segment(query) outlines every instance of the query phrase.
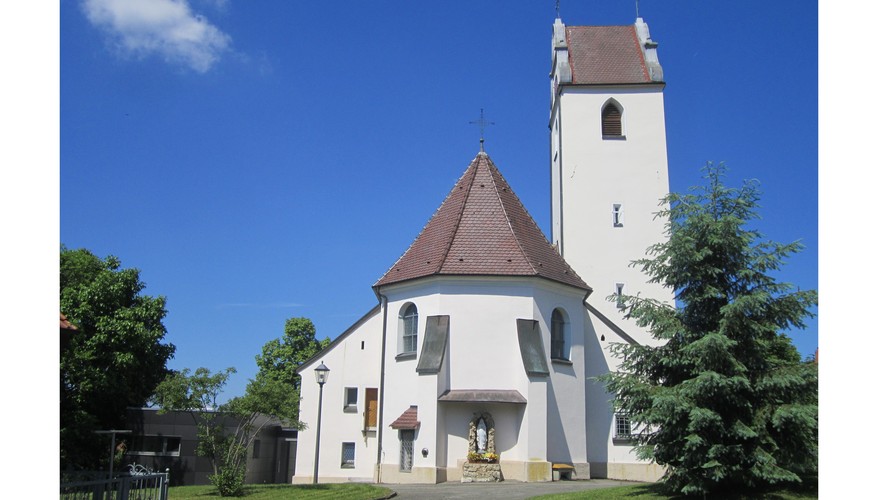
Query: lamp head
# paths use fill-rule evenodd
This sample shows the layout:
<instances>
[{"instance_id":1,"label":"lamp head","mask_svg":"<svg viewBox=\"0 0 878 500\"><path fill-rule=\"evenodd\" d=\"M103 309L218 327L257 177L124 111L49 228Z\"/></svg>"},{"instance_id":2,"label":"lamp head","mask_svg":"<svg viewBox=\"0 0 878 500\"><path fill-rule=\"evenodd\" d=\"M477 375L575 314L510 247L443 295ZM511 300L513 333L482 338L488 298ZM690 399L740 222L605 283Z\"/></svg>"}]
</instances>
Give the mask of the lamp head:
<instances>
[{"instance_id":1,"label":"lamp head","mask_svg":"<svg viewBox=\"0 0 878 500\"><path fill-rule=\"evenodd\" d=\"M321 387L328 379L330 369L322 363L314 370L316 381Z\"/></svg>"}]
</instances>

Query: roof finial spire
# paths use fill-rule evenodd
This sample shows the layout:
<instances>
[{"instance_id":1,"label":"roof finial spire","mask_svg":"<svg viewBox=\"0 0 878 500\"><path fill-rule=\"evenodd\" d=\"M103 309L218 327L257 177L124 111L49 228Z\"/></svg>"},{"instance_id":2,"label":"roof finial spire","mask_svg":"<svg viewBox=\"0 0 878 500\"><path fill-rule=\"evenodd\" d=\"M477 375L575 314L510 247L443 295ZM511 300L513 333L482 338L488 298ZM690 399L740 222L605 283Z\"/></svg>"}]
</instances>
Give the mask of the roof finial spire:
<instances>
[{"instance_id":1,"label":"roof finial spire","mask_svg":"<svg viewBox=\"0 0 878 500\"><path fill-rule=\"evenodd\" d=\"M480 152L484 152L484 137L485 127L488 125L493 125L496 123L489 121L487 121L484 116L484 109L480 107L480 117L478 120L470 121L469 124L475 124L479 125L480 129Z\"/></svg>"},{"instance_id":2,"label":"roof finial spire","mask_svg":"<svg viewBox=\"0 0 878 500\"><path fill-rule=\"evenodd\" d=\"M635 4L636 18L640 18L639 11L639 0L635 0Z\"/></svg>"},{"instance_id":3,"label":"roof finial spire","mask_svg":"<svg viewBox=\"0 0 878 500\"><path fill-rule=\"evenodd\" d=\"M560 19L560 0L556 0L555 4L556 14L556 18Z\"/></svg>"}]
</instances>

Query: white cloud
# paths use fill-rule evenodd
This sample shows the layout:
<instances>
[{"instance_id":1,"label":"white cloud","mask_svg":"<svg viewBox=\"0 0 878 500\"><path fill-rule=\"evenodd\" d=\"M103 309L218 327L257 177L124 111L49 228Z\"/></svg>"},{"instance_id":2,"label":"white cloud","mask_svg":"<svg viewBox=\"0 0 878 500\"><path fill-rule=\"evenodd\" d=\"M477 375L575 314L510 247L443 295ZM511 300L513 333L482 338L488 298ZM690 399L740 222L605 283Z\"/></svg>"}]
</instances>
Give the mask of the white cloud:
<instances>
[{"instance_id":1,"label":"white cloud","mask_svg":"<svg viewBox=\"0 0 878 500\"><path fill-rule=\"evenodd\" d=\"M91 23L107 32L123 53L140 56L157 53L170 62L184 64L199 72L207 72L230 45L231 38L214 26L203 17L192 12L187 0L84 0L81 7Z\"/></svg>"}]
</instances>

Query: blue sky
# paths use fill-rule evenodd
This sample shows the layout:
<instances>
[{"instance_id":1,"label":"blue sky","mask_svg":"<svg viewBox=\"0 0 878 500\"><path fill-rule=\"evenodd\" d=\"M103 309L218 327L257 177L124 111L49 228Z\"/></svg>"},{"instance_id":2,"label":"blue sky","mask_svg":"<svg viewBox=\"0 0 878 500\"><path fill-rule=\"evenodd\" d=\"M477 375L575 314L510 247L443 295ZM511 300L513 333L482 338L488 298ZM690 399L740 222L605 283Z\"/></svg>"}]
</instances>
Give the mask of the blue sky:
<instances>
[{"instance_id":1,"label":"blue sky","mask_svg":"<svg viewBox=\"0 0 878 500\"><path fill-rule=\"evenodd\" d=\"M165 0L140 1L60 1L60 242L71 248L85 247L100 256L117 255L125 267L140 268L146 294L167 296L167 340L178 347L170 368L237 368L225 396L239 395L256 370L254 358L266 341L281 336L286 317L311 317L320 337L336 337L377 303L371 286L406 249L478 151L479 128L470 124L482 108L493 123L486 131L486 149L543 230L549 232L548 128L551 25L555 17L555 1L445 1L415 6L412 2ZM649 25L666 77L665 102L671 190L681 191L700 183L700 169L706 161L727 162L729 185L756 178L764 191L759 228L772 241L802 240L806 251L789 259L779 278L805 288L818 287L818 132L817 1L732 2L642 0L639 13ZM633 24L634 1L561 1L561 18L568 24ZM789 332L802 355L812 354L818 345L816 318L806 330Z\"/></svg>"}]
</instances>

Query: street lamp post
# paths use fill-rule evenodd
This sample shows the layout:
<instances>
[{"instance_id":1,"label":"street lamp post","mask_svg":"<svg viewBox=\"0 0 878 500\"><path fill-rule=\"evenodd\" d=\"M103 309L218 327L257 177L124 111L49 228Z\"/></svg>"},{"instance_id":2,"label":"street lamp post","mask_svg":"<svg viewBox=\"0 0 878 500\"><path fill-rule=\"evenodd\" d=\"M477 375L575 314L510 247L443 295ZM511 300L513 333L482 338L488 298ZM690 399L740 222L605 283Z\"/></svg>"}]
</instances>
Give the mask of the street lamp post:
<instances>
[{"instance_id":1,"label":"street lamp post","mask_svg":"<svg viewBox=\"0 0 878 500\"><path fill-rule=\"evenodd\" d=\"M320 436L322 412L323 387L328 379L329 372L330 370L322 362L314 371L316 379L320 389L319 394L318 413L316 433L315 456L314 461L313 484L318 484L318 471L320 444Z\"/></svg>"},{"instance_id":2,"label":"street lamp post","mask_svg":"<svg viewBox=\"0 0 878 500\"><path fill-rule=\"evenodd\" d=\"M93 433L100 434L110 434L111 436L110 456L109 465L109 478L112 479L113 477L113 465L115 456L116 440L116 434L129 434L133 431L129 430L118 430L114 429L112 430L98 430Z\"/></svg>"}]
</instances>

